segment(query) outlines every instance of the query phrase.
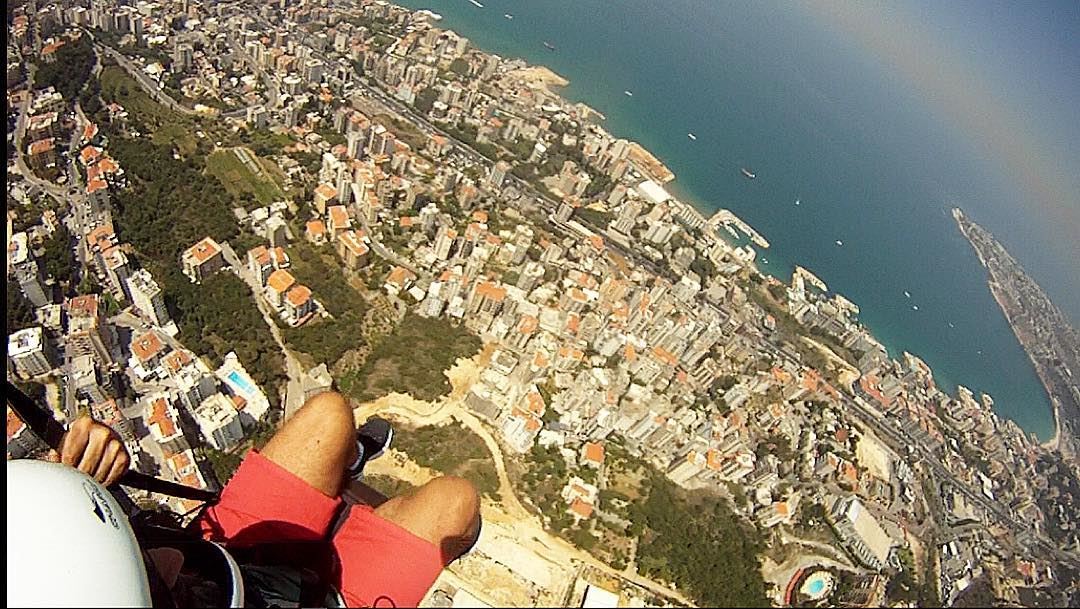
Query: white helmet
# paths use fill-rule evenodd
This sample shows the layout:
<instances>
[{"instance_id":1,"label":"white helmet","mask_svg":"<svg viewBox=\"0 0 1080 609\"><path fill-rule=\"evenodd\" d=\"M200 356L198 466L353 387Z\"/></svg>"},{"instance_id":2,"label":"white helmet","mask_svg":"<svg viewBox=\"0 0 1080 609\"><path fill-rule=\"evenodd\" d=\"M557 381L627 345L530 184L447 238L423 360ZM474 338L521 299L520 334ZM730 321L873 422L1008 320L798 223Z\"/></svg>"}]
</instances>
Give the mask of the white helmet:
<instances>
[{"instance_id":1,"label":"white helmet","mask_svg":"<svg viewBox=\"0 0 1080 609\"><path fill-rule=\"evenodd\" d=\"M152 607L151 595L141 550L125 514L113 496L89 476L71 467L55 463L23 459L7 461L7 606Z\"/></svg>"}]
</instances>

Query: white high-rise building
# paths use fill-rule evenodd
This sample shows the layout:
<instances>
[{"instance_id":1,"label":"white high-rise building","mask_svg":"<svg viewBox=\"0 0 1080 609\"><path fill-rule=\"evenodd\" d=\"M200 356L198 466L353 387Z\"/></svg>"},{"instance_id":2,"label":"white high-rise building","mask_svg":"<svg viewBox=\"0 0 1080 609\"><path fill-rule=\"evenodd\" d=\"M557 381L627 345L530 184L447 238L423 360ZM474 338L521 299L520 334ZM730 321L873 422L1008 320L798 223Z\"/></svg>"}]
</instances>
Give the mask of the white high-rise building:
<instances>
[{"instance_id":1,"label":"white high-rise building","mask_svg":"<svg viewBox=\"0 0 1080 609\"><path fill-rule=\"evenodd\" d=\"M48 343L40 326L35 326L15 332L9 336L8 355L16 371L26 377L35 377L46 373L53 369L52 356Z\"/></svg>"},{"instance_id":2,"label":"white high-rise building","mask_svg":"<svg viewBox=\"0 0 1080 609\"><path fill-rule=\"evenodd\" d=\"M201 432L208 444L218 450L227 450L233 447L244 438L239 412L231 399L220 393L214 393L197 407L193 413Z\"/></svg>"},{"instance_id":3,"label":"white high-rise building","mask_svg":"<svg viewBox=\"0 0 1080 609\"><path fill-rule=\"evenodd\" d=\"M170 319L166 308L162 291L147 269L140 269L128 276L128 288L134 305L158 326L163 326L169 323Z\"/></svg>"},{"instance_id":4,"label":"white high-rise building","mask_svg":"<svg viewBox=\"0 0 1080 609\"><path fill-rule=\"evenodd\" d=\"M488 183L494 190L501 190L507 174L510 172L511 168L510 164L500 159L493 167L490 173Z\"/></svg>"}]
</instances>

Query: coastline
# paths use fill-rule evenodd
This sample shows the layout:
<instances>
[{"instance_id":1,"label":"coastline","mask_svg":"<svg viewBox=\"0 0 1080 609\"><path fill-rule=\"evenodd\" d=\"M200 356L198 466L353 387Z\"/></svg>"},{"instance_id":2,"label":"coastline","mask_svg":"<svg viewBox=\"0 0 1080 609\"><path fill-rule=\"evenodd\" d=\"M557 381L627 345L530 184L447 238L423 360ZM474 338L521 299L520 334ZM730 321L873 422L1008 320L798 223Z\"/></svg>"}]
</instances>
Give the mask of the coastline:
<instances>
[{"instance_id":1,"label":"coastline","mask_svg":"<svg viewBox=\"0 0 1080 609\"><path fill-rule=\"evenodd\" d=\"M1027 355L1033 366L1051 405L1054 419L1054 432L1050 439L1040 445L1045 448L1056 451L1060 449L1062 430L1061 421L1060 404L1049 391L1047 380L1042 367L1034 357L1030 350L1025 346L1025 342L1018 332L1013 317L1010 313L1008 308L1003 301L1003 297L1000 292L1002 286L992 279L988 283L993 298L997 302L1007 321L1010 328ZM980 252L979 256L981 263L983 260Z\"/></svg>"},{"instance_id":2,"label":"coastline","mask_svg":"<svg viewBox=\"0 0 1080 609\"><path fill-rule=\"evenodd\" d=\"M972 235L969 225L985 232L981 227L966 217L961 209L957 207L952 209L952 215L962 235L969 243L974 250L980 263L984 268L988 276L987 284L992 296L1005 318L1014 336L1023 349L1033 367L1050 404L1054 423L1052 436L1045 442L1039 443L1042 448L1057 452L1066 457L1074 456L1074 438L1064 438L1061 404L1051 389L1052 385L1048 373L1036 358L1032 350L1028 346L1031 341L1022 336L1014 313L1008 304L1004 286L997 280L983 250L976 245L976 240ZM991 234L987 233L992 242L1008 254L1001 245L996 242Z\"/></svg>"},{"instance_id":3,"label":"coastline","mask_svg":"<svg viewBox=\"0 0 1080 609\"><path fill-rule=\"evenodd\" d=\"M603 115L583 102L571 102L552 89L569 86L570 81L542 64L532 64L522 55L507 57L525 64L526 68L520 68L515 72L524 72L536 79L536 84L533 88L540 89L557 98L561 104L583 108L589 112L603 117ZM639 151L642 164L638 166L646 176L666 186L676 181L674 173L657 157L640 144L625 137L630 144L631 148ZM673 198L707 218L712 214L720 210L713 209L693 197L683 196ZM1055 404L1051 407L1055 411L1053 424L1054 434L1047 442L1056 442L1060 426ZM756 259L748 263L759 273L773 275L762 270L760 261ZM649 160L655 161L655 171L648 171L643 165L648 165ZM870 335L879 340L874 329L869 326L865 326ZM737 244L723 235L718 236L733 247ZM437 24L432 25L441 29L456 31L451 28ZM478 51L490 55L489 51L477 47ZM1038 443L1038 435L1034 432L1025 432L1035 435L1035 443ZM1046 389L1039 374L1039 385ZM613 133L613 137L622 137ZM790 277L785 283L792 281Z\"/></svg>"}]
</instances>

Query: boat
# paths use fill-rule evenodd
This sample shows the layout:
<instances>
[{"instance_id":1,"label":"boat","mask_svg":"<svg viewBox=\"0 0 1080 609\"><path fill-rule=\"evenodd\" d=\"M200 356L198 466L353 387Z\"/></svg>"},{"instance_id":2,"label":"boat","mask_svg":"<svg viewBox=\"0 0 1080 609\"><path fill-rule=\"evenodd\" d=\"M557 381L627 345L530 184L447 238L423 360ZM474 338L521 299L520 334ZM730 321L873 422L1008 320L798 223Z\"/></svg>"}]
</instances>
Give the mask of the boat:
<instances>
[{"instance_id":1,"label":"boat","mask_svg":"<svg viewBox=\"0 0 1080 609\"><path fill-rule=\"evenodd\" d=\"M948 323L948 324L950 328L955 328L954 324L951 322Z\"/></svg>"},{"instance_id":2,"label":"boat","mask_svg":"<svg viewBox=\"0 0 1080 609\"><path fill-rule=\"evenodd\" d=\"M484 5L476 0L469 0L472 4L479 8L484 8Z\"/></svg>"},{"instance_id":3,"label":"boat","mask_svg":"<svg viewBox=\"0 0 1080 609\"><path fill-rule=\"evenodd\" d=\"M624 90L624 94L630 97L634 96L632 92L628 90Z\"/></svg>"},{"instance_id":4,"label":"boat","mask_svg":"<svg viewBox=\"0 0 1080 609\"><path fill-rule=\"evenodd\" d=\"M741 173L746 177L749 179L754 179L756 178L756 174L752 173L752 172L745 168L741 168Z\"/></svg>"},{"instance_id":5,"label":"boat","mask_svg":"<svg viewBox=\"0 0 1080 609\"><path fill-rule=\"evenodd\" d=\"M919 309L918 305L912 305L912 309L915 311L918 311Z\"/></svg>"},{"instance_id":6,"label":"boat","mask_svg":"<svg viewBox=\"0 0 1080 609\"><path fill-rule=\"evenodd\" d=\"M843 246L843 242L840 240L836 240L835 242L837 246Z\"/></svg>"},{"instance_id":7,"label":"boat","mask_svg":"<svg viewBox=\"0 0 1080 609\"><path fill-rule=\"evenodd\" d=\"M907 291L905 289L904 294L907 298L911 298L911 294Z\"/></svg>"},{"instance_id":8,"label":"boat","mask_svg":"<svg viewBox=\"0 0 1080 609\"><path fill-rule=\"evenodd\" d=\"M687 134L690 139L696 141L697 139L697 138L693 133L689 133Z\"/></svg>"},{"instance_id":9,"label":"boat","mask_svg":"<svg viewBox=\"0 0 1080 609\"><path fill-rule=\"evenodd\" d=\"M556 50L556 47L548 41L544 41L543 44L547 49L552 51Z\"/></svg>"},{"instance_id":10,"label":"boat","mask_svg":"<svg viewBox=\"0 0 1080 609\"><path fill-rule=\"evenodd\" d=\"M513 19L513 15L508 13L504 14L504 16L506 19L511 20Z\"/></svg>"},{"instance_id":11,"label":"boat","mask_svg":"<svg viewBox=\"0 0 1080 609\"><path fill-rule=\"evenodd\" d=\"M794 203L796 205L794 206L799 206L801 201L799 200L801 199L796 199Z\"/></svg>"}]
</instances>

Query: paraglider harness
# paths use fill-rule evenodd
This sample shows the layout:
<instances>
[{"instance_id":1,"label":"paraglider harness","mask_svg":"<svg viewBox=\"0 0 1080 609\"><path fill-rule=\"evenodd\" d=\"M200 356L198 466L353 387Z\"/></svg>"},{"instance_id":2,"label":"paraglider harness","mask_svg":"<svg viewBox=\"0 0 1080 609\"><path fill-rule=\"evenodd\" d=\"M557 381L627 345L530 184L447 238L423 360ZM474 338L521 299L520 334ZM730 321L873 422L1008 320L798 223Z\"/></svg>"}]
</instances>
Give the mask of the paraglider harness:
<instances>
[{"instance_id":1,"label":"paraglider harness","mask_svg":"<svg viewBox=\"0 0 1080 609\"><path fill-rule=\"evenodd\" d=\"M212 606L229 606L237 597L228 593L235 585L228 560L217 546L204 540L199 527L199 520L205 510L219 502L220 493L187 486L164 480L130 469L109 490L124 509L143 553L154 606L171 608L205 602ZM239 566L242 581L239 585L241 604L230 606L276 607L343 606L331 583L341 568L330 545L323 540L262 543L242 548L228 547L228 553ZM5 396L9 406L36 437L58 453L66 430L61 424L10 381L5 379ZM184 581L199 582L188 590L179 590L185 586L168 587L146 551L156 548L175 548L184 554ZM181 515L166 509L147 510L139 507L121 486L202 502L201 506ZM345 516L344 511L331 528L331 534ZM183 519L196 512L194 516L186 526Z\"/></svg>"}]
</instances>

